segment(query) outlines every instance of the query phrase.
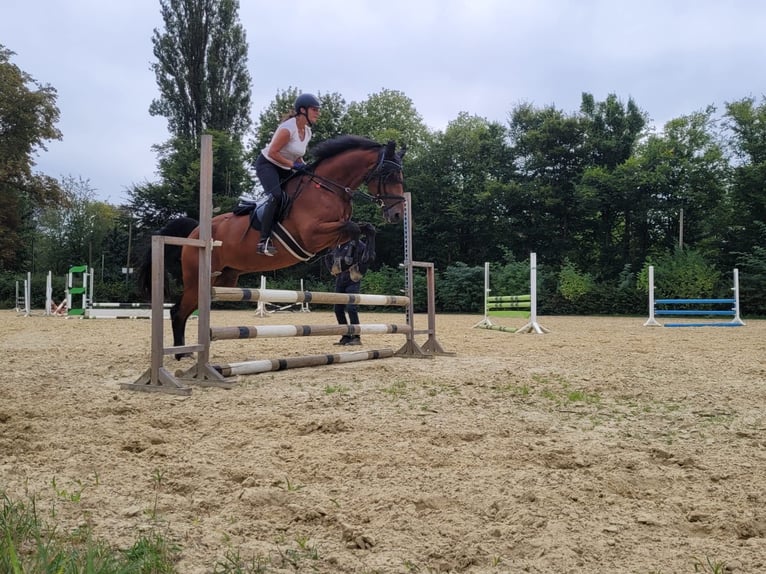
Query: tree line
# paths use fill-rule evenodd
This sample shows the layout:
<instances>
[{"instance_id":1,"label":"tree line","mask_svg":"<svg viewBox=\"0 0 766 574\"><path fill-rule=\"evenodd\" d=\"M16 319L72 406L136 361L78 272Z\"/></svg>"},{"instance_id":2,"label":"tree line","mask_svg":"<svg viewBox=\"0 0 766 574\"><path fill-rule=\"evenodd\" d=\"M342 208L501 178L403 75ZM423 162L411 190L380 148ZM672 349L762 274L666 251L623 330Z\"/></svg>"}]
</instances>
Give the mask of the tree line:
<instances>
[{"instance_id":1,"label":"tree line","mask_svg":"<svg viewBox=\"0 0 766 574\"><path fill-rule=\"evenodd\" d=\"M541 283L554 312L635 312L645 293L645 268L651 263L658 267L657 281L665 296L681 296L682 287L707 291L682 296L711 296L729 286L732 267L740 268L745 314L765 312L766 258L762 245L766 230L766 100L748 96L724 104L721 110L711 105L655 127L636 101L611 94L601 101L583 92L579 109L567 111L553 105L516 104L501 123L463 111L442 130L429 129L407 94L385 88L361 101L347 101L340 93L302 88L316 93L323 105L312 143L348 133L408 145L404 172L406 189L412 193L414 257L437 264L441 309L462 311L463 304L453 303L445 294L466 289L487 260L502 270L525 262L534 250L547 279ZM239 21L237 0L159 0L164 26L152 34L158 97L149 104L149 113L167 118L169 139L156 145L158 180L128 184L128 202L117 206L98 201L86 175L58 179L34 172L34 156L59 137L55 87L40 83L12 63L13 52L0 45L0 268L0 301L10 301L11 283L25 271L63 276L69 266L86 263L95 269L100 292L126 301L136 297L127 269L135 268L150 234L172 217L199 214L199 135L210 132L214 141L214 207L226 212L243 196L258 195L251 164L301 90L289 85L255 119L250 116L251 79L247 68L247 36ZM369 288L386 282L403 258L402 229L383 225L376 207L359 202L354 218L379 224L379 248ZM272 281L328 280L321 265L315 262L269 274Z\"/></svg>"}]
</instances>

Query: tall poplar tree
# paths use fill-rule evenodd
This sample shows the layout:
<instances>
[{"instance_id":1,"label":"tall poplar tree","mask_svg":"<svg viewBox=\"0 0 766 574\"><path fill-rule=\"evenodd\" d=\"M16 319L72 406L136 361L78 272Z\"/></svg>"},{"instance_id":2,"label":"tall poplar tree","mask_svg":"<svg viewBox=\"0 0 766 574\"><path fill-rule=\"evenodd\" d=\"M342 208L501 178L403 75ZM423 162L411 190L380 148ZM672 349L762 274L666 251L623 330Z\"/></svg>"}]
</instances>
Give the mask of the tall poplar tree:
<instances>
[{"instance_id":1,"label":"tall poplar tree","mask_svg":"<svg viewBox=\"0 0 766 574\"><path fill-rule=\"evenodd\" d=\"M154 29L152 40L156 61L152 66L159 90L159 97L151 102L150 114L167 118L170 140L154 147L158 155L158 171L162 181L135 186L130 190L132 211L146 226L153 227L162 220L177 215L199 216L199 145L201 134L211 133L214 141L213 192L215 205L227 210L241 194L250 190L253 182L245 165L246 155L242 139L251 125L250 111L251 79L247 67L247 45L245 32L238 20L239 0L159 0L165 30Z\"/></svg>"},{"instance_id":2,"label":"tall poplar tree","mask_svg":"<svg viewBox=\"0 0 766 574\"><path fill-rule=\"evenodd\" d=\"M165 31L154 30L152 39L154 56L158 59L152 66L161 96L152 102L150 110L151 115L167 117L171 135L196 142L206 130L218 130L242 137L250 125L250 104L251 80L247 67L247 44L244 30L238 20L239 0L160 0L161 12L165 26Z\"/></svg>"}]
</instances>

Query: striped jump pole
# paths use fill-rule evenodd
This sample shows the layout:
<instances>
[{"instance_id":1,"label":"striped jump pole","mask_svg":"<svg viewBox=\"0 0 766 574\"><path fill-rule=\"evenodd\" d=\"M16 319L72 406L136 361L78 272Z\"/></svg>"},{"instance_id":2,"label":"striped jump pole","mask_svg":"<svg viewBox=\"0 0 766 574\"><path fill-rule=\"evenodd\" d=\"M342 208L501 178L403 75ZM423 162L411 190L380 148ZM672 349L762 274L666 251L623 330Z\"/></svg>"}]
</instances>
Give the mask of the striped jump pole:
<instances>
[{"instance_id":1,"label":"striped jump pole","mask_svg":"<svg viewBox=\"0 0 766 574\"><path fill-rule=\"evenodd\" d=\"M152 314L152 304L140 303L114 302L92 302L90 307L86 311L86 317L90 319L136 319L151 318ZM170 303L164 303L162 315L164 319L170 319L170 308L174 305Z\"/></svg>"},{"instance_id":2,"label":"striped jump pole","mask_svg":"<svg viewBox=\"0 0 766 574\"><path fill-rule=\"evenodd\" d=\"M369 294L348 294L344 293L299 291L226 287L211 287L212 300L221 301L242 301L282 303L292 303L343 304L351 304L381 306L405 306L409 304L410 298L403 296L396 296Z\"/></svg>"},{"instance_id":3,"label":"striped jump pole","mask_svg":"<svg viewBox=\"0 0 766 574\"><path fill-rule=\"evenodd\" d=\"M225 377L230 377L297 368L336 364L346 363L394 357L394 351L390 349L380 349L378 350L364 350L332 354L311 355L276 359L265 359L230 363L212 366Z\"/></svg>"},{"instance_id":4,"label":"striped jump pole","mask_svg":"<svg viewBox=\"0 0 766 574\"><path fill-rule=\"evenodd\" d=\"M433 262L413 261L412 236L412 207L411 192L405 192L405 213L402 223L403 227L404 261L402 265L404 267L405 293L409 300L405 310L407 324L413 328L404 345L396 351L396 356L416 358L428 358L438 355L454 355L454 353L446 351L436 337L435 274L435 268ZM427 329L415 330L414 304L414 268L423 268L426 273L427 297ZM428 339L420 346L415 339L415 335L426 334Z\"/></svg>"},{"instance_id":5,"label":"striped jump pole","mask_svg":"<svg viewBox=\"0 0 766 574\"><path fill-rule=\"evenodd\" d=\"M360 335L408 333L412 330L409 325L399 324L366 324L344 325L276 325L242 326L211 327L211 341L258 338L301 337L310 336L351 335Z\"/></svg>"}]
</instances>

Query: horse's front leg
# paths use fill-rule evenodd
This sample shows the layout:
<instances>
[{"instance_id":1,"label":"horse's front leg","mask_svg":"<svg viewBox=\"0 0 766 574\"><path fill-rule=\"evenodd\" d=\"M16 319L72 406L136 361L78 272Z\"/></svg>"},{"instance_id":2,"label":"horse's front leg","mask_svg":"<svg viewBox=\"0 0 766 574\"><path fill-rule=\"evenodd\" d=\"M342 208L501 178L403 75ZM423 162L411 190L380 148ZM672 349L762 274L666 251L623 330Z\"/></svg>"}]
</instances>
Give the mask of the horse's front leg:
<instances>
[{"instance_id":1,"label":"horse's front leg","mask_svg":"<svg viewBox=\"0 0 766 574\"><path fill-rule=\"evenodd\" d=\"M354 240L350 240L348 243L348 247L345 252L345 256L343 262L348 266L352 265L356 259L357 250L358 246L358 239Z\"/></svg>"},{"instance_id":2,"label":"horse's front leg","mask_svg":"<svg viewBox=\"0 0 766 574\"><path fill-rule=\"evenodd\" d=\"M360 223L360 233L366 237L366 248L362 258L362 262L374 261L376 256L376 235L377 231L373 224L367 223Z\"/></svg>"}]
</instances>

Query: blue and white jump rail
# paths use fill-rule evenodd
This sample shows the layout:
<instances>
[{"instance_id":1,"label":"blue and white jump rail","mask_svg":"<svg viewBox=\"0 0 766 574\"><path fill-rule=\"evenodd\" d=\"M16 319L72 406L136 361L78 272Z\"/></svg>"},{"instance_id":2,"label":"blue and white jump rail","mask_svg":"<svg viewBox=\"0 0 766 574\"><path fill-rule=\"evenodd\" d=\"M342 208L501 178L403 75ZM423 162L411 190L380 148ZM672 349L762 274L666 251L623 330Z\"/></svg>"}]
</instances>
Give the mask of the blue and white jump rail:
<instances>
[{"instance_id":1,"label":"blue and white jump rail","mask_svg":"<svg viewBox=\"0 0 766 574\"><path fill-rule=\"evenodd\" d=\"M740 302L738 269L733 269L733 297L716 299L712 298L697 298L655 299L654 288L654 266L649 266L649 317L643 326L686 327L737 327L746 325L740 315ZM703 321L695 320L687 322L667 322L663 324L656 321L656 316L691 318L707 318ZM727 320L713 320L713 318L730 318Z\"/></svg>"}]
</instances>

